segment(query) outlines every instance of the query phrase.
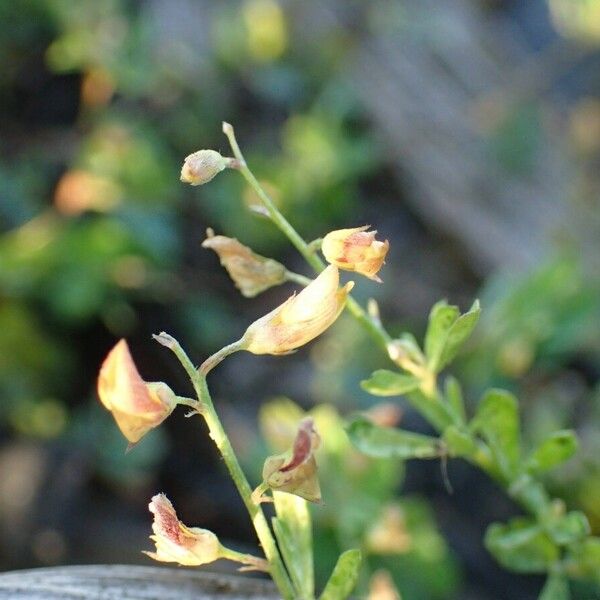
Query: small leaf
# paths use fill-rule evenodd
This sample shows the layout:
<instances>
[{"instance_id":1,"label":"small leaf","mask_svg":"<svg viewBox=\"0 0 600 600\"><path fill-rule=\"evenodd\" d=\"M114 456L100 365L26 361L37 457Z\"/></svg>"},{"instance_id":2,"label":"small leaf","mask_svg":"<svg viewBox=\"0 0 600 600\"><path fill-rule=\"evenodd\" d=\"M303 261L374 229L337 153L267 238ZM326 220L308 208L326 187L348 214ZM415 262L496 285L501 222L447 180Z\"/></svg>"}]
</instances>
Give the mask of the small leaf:
<instances>
[{"instance_id":1,"label":"small leaf","mask_svg":"<svg viewBox=\"0 0 600 600\"><path fill-rule=\"evenodd\" d=\"M393 428L379 427L366 419L358 417L347 426L346 430L351 441L356 448L368 456L380 458L399 458L403 459L418 458L435 458L441 456L442 450L440 442L437 438Z\"/></svg>"},{"instance_id":2,"label":"small leaf","mask_svg":"<svg viewBox=\"0 0 600 600\"><path fill-rule=\"evenodd\" d=\"M462 390L459 382L455 377L449 376L445 382L445 396L457 423L462 424L466 424L466 414Z\"/></svg>"},{"instance_id":3,"label":"small leaf","mask_svg":"<svg viewBox=\"0 0 600 600\"><path fill-rule=\"evenodd\" d=\"M483 437L488 443L500 470L507 479L513 479L519 469L520 451L520 429L518 409L518 404L516 398L508 392L503 390L488 390L479 404L476 414L471 423L472 431L480 432Z\"/></svg>"},{"instance_id":4,"label":"small leaf","mask_svg":"<svg viewBox=\"0 0 600 600\"><path fill-rule=\"evenodd\" d=\"M559 557L558 549L537 523L527 518L516 518L505 524L494 523L488 527L485 537L485 546L501 565L515 571L525 573L546 572Z\"/></svg>"},{"instance_id":5,"label":"small leaf","mask_svg":"<svg viewBox=\"0 0 600 600\"><path fill-rule=\"evenodd\" d=\"M449 425L444 431L443 436L444 441L446 444L450 457L463 456L469 456L476 450L475 442L470 434L453 425Z\"/></svg>"},{"instance_id":6,"label":"small leaf","mask_svg":"<svg viewBox=\"0 0 600 600\"><path fill-rule=\"evenodd\" d=\"M340 555L330 578L319 600L344 600L349 597L355 586L358 578L361 561L361 552L357 549L353 549L345 552Z\"/></svg>"},{"instance_id":7,"label":"small leaf","mask_svg":"<svg viewBox=\"0 0 600 600\"><path fill-rule=\"evenodd\" d=\"M446 340L437 368L438 371L442 369L453 360L460 348L470 336L478 322L481 311L479 301L475 300L468 312L462 315L452 324L447 333Z\"/></svg>"},{"instance_id":8,"label":"small leaf","mask_svg":"<svg viewBox=\"0 0 600 600\"><path fill-rule=\"evenodd\" d=\"M588 579L600 583L600 537L589 537L579 542L569 546L566 560L567 572L570 576Z\"/></svg>"},{"instance_id":9,"label":"small leaf","mask_svg":"<svg viewBox=\"0 0 600 600\"><path fill-rule=\"evenodd\" d=\"M564 462L573 456L577 450L578 446L578 441L575 433L571 430L561 430L553 433L539 444L527 460L526 467L531 473L540 473L548 470Z\"/></svg>"},{"instance_id":10,"label":"small leaf","mask_svg":"<svg viewBox=\"0 0 600 600\"><path fill-rule=\"evenodd\" d=\"M550 524L547 528L548 532L557 545L566 545L582 539L590 534L590 526L587 518L585 514L579 511L571 511Z\"/></svg>"},{"instance_id":11,"label":"small leaf","mask_svg":"<svg viewBox=\"0 0 600 600\"><path fill-rule=\"evenodd\" d=\"M395 396L402 395L417 389L420 383L418 379L411 375L406 375L387 370L382 369L374 372L369 379L361 381L361 387L368 392L374 395L381 396Z\"/></svg>"},{"instance_id":12,"label":"small leaf","mask_svg":"<svg viewBox=\"0 0 600 600\"><path fill-rule=\"evenodd\" d=\"M555 573L551 573L548 577L544 586L538 600L569 600L571 596L569 589L568 580L561 574Z\"/></svg>"},{"instance_id":13,"label":"small leaf","mask_svg":"<svg viewBox=\"0 0 600 600\"><path fill-rule=\"evenodd\" d=\"M297 496L283 492L273 491L273 497L277 517L273 519L273 528L287 568L296 590L300 593L302 598L314 598L314 580L312 542L312 528L310 515L306 500Z\"/></svg>"},{"instance_id":14,"label":"small leaf","mask_svg":"<svg viewBox=\"0 0 600 600\"><path fill-rule=\"evenodd\" d=\"M446 301L442 300L434 305L430 312L429 321L424 344L425 353L428 359L430 367L433 371L437 372L437 368L447 341L448 332L460 315L459 307L448 305Z\"/></svg>"}]
</instances>

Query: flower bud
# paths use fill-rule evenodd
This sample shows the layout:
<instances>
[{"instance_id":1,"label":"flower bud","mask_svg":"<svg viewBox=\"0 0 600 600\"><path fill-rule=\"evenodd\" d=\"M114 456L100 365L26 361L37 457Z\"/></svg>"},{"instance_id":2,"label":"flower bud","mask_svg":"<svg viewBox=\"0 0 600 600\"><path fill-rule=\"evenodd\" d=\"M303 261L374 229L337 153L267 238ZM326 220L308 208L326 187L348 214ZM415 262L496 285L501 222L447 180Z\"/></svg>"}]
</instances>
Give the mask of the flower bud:
<instances>
[{"instance_id":1,"label":"flower bud","mask_svg":"<svg viewBox=\"0 0 600 600\"><path fill-rule=\"evenodd\" d=\"M294 295L278 307L249 326L242 339L242 348L255 354L285 354L307 343L325 331L337 318L343 309L348 294L354 284L350 282L340 289L338 268L330 265L314 280L297 295Z\"/></svg>"},{"instance_id":2,"label":"flower bud","mask_svg":"<svg viewBox=\"0 0 600 600\"><path fill-rule=\"evenodd\" d=\"M253 297L269 288L283 283L286 278L286 268L275 260L260 256L234 238L230 238L219 235L215 236L212 230L207 229L207 239L201 244L205 248L210 248L218 254L221 264L225 268L237 287L245 297Z\"/></svg>"},{"instance_id":3,"label":"flower bud","mask_svg":"<svg viewBox=\"0 0 600 600\"><path fill-rule=\"evenodd\" d=\"M175 395L167 385L161 382L147 383L142 379L133 361L126 341L122 338L108 354L101 367L97 384L98 396L103 405L112 413L119 428L131 444L135 444L151 429L159 425L172 411L177 403Z\"/></svg>"},{"instance_id":4,"label":"flower bud","mask_svg":"<svg viewBox=\"0 0 600 600\"><path fill-rule=\"evenodd\" d=\"M328 233L322 241L322 252L328 262L344 270L354 271L376 281L381 282L377 274L384 263L389 247L389 241L382 242L375 240L376 231L368 231L369 225L362 227L338 230Z\"/></svg>"},{"instance_id":5,"label":"flower bud","mask_svg":"<svg viewBox=\"0 0 600 600\"><path fill-rule=\"evenodd\" d=\"M300 422L292 449L284 454L268 457L263 465L263 480L271 489L294 494L312 502L321 502L321 493L317 473L317 467L314 453L320 445L320 438L314 427L313 418L307 417Z\"/></svg>"},{"instance_id":6,"label":"flower bud","mask_svg":"<svg viewBox=\"0 0 600 600\"><path fill-rule=\"evenodd\" d=\"M144 552L156 561L165 562L175 562L185 566L196 566L210 563L220 558L222 554L222 547L216 535L210 531L198 528L189 528L178 520L174 507L164 494L157 494L152 499L149 505L149 510L154 516L152 527L154 535L149 537L155 543L156 552Z\"/></svg>"},{"instance_id":7,"label":"flower bud","mask_svg":"<svg viewBox=\"0 0 600 600\"><path fill-rule=\"evenodd\" d=\"M180 180L185 183L188 183L194 186L205 184L211 180L219 173L231 164L231 159L222 156L219 152L208 149L203 149L188 155L185 159L181 171Z\"/></svg>"}]
</instances>

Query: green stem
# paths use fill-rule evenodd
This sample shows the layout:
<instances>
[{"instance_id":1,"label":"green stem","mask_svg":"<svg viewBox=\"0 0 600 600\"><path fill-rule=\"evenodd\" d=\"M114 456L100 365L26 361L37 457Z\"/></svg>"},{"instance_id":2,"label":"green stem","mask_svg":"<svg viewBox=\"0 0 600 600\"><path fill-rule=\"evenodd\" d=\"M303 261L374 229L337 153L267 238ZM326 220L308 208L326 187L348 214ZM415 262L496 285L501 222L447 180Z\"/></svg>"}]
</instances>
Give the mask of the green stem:
<instances>
[{"instance_id":1,"label":"green stem","mask_svg":"<svg viewBox=\"0 0 600 600\"><path fill-rule=\"evenodd\" d=\"M243 338L224 347L204 361L199 368L200 374L206 377L206 375L226 357L233 353L243 349L244 343Z\"/></svg>"},{"instance_id":2,"label":"green stem","mask_svg":"<svg viewBox=\"0 0 600 600\"><path fill-rule=\"evenodd\" d=\"M309 285L312 281L311 279L303 275L293 272L286 270L285 277L286 280L296 283L300 285L305 286Z\"/></svg>"},{"instance_id":3,"label":"green stem","mask_svg":"<svg viewBox=\"0 0 600 600\"><path fill-rule=\"evenodd\" d=\"M286 600L291 600L295 599L295 593L285 568L275 541L261 507L252 501L252 491L215 409L206 383L206 379L195 367L185 352L175 338L163 332L153 337L160 343L170 349L176 356L188 374L199 400L199 413L205 420L209 430L209 435L214 442L222 456L229 472L247 509L260 542L270 565L270 573L282 596Z\"/></svg>"},{"instance_id":4,"label":"green stem","mask_svg":"<svg viewBox=\"0 0 600 600\"><path fill-rule=\"evenodd\" d=\"M227 136L235 157L239 162L238 170L257 194L261 200L267 212L269 217L273 222L288 238L293 245L303 256L310 265L318 272L324 269L324 264L276 207L269 196L264 190L249 168L240 149L236 139L233 127L229 123L223 122L223 133Z\"/></svg>"},{"instance_id":5,"label":"green stem","mask_svg":"<svg viewBox=\"0 0 600 600\"><path fill-rule=\"evenodd\" d=\"M281 213L264 190L248 166L237 142L232 124L223 122L223 133L227 136L235 157L240 164L236 167L261 200L271 220L290 241L314 270L318 273L324 269L325 265L315 252L315 243L307 243ZM389 335L377 320L372 319L356 300L348 296L346 305L355 318L363 325L385 351L387 352L387 346L391 339ZM295 278L287 277L291 280L306 285L297 274L293 274Z\"/></svg>"}]
</instances>

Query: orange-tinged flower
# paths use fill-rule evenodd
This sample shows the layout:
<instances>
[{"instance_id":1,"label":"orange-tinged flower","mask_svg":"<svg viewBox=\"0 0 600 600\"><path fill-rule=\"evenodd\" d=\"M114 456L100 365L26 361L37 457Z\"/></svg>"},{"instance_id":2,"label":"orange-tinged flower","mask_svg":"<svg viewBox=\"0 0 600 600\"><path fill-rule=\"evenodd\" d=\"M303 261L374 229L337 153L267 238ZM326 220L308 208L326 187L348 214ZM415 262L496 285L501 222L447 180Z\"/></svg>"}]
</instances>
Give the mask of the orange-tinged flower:
<instances>
[{"instance_id":1,"label":"orange-tinged flower","mask_svg":"<svg viewBox=\"0 0 600 600\"><path fill-rule=\"evenodd\" d=\"M197 566L213 562L222 556L222 547L216 535L208 530L197 528L187 528L177 517L174 507L164 494L157 494L152 499L149 505L149 510L154 516L152 528L154 535L150 536L156 546L156 552L144 552L155 560L162 562L175 562L185 566Z\"/></svg>"},{"instance_id":2,"label":"orange-tinged flower","mask_svg":"<svg viewBox=\"0 0 600 600\"><path fill-rule=\"evenodd\" d=\"M332 231L325 236L322 242L322 252L328 262L344 270L354 271L376 281L381 282L377 274L384 263L389 247L389 241L382 242L375 239L377 231L368 231L369 225L361 227Z\"/></svg>"},{"instance_id":3,"label":"orange-tinged flower","mask_svg":"<svg viewBox=\"0 0 600 600\"><path fill-rule=\"evenodd\" d=\"M142 379L132 358L126 341L122 338L108 354L101 367L98 379L97 390L101 402L113 415L119 428L131 444L135 444L151 429L159 425L172 411L177 403L175 395L167 385L161 382L147 383Z\"/></svg>"},{"instance_id":4,"label":"orange-tinged flower","mask_svg":"<svg viewBox=\"0 0 600 600\"><path fill-rule=\"evenodd\" d=\"M180 179L183 183L188 183L194 186L205 184L213 179L220 172L232 164L232 159L224 157L218 152L210 149L203 149L188 155L185 159L181 170Z\"/></svg>"},{"instance_id":5,"label":"orange-tinged flower","mask_svg":"<svg viewBox=\"0 0 600 600\"><path fill-rule=\"evenodd\" d=\"M207 229L207 239L201 244L205 248L210 248L217 253L221 262L238 288L245 297L253 297L269 288L282 283L286 280L286 270L284 266L275 260L264 257L255 253L248 247L240 243L237 239L219 235L214 236L213 230Z\"/></svg>"},{"instance_id":6,"label":"orange-tinged flower","mask_svg":"<svg viewBox=\"0 0 600 600\"><path fill-rule=\"evenodd\" d=\"M278 307L249 326L241 341L241 348L256 354L285 354L307 343L325 331L337 318L343 309L348 294L354 284L349 281L344 287L339 288L339 272L335 266L330 265L314 280L298 294L291 297Z\"/></svg>"},{"instance_id":7,"label":"orange-tinged flower","mask_svg":"<svg viewBox=\"0 0 600 600\"><path fill-rule=\"evenodd\" d=\"M284 454L268 457L263 465L263 481L273 490L280 491L294 494L312 502L321 502L321 493L317 473L317 466L314 453L320 445L320 438L314 427L313 418L307 417L300 422L292 449Z\"/></svg>"}]
</instances>

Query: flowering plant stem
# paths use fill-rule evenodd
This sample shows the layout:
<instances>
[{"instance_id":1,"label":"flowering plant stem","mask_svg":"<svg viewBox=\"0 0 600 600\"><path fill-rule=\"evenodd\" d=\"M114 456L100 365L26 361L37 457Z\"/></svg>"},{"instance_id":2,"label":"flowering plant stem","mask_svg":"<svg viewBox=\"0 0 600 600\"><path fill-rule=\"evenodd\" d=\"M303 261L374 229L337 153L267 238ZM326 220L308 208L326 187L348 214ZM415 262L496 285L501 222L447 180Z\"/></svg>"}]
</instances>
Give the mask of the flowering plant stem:
<instances>
[{"instance_id":1,"label":"flowering plant stem","mask_svg":"<svg viewBox=\"0 0 600 600\"><path fill-rule=\"evenodd\" d=\"M222 457L251 518L252 522L269 564L269 571L284 600L293 600L295 596L294 589L285 568L274 538L272 534L261 506L255 503L252 497L252 489L241 467L221 422L215 410L205 377L201 372L197 370L177 340L164 332L154 336L155 340L171 350L187 372L196 393L198 400L193 407L204 419L207 425L210 437L214 442Z\"/></svg>"},{"instance_id":2,"label":"flowering plant stem","mask_svg":"<svg viewBox=\"0 0 600 600\"><path fill-rule=\"evenodd\" d=\"M268 216L273 223L285 235L313 269L319 274L326 266L316 253L315 244L306 242L280 212L254 175L248 166L237 142L233 126L228 123L223 123L223 133L227 136L237 163L231 166L239 171L261 200ZM408 399L440 434L452 421L451 414L433 378L428 387L408 394ZM473 436L474 450L466 459L480 468L504 487L512 497L531 513L536 514L540 512L540 506L534 506L526 495L520 493L520 489L515 487L499 474L492 461L487 445ZM350 312L387 354L388 346L392 339L377 317L371 315L349 294L346 301L346 306ZM305 285L309 280L301 275L288 272L286 279ZM549 505L549 499L543 492L538 500L545 509Z\"/></svg>"},{"instance_id":3,"label":"flowering plant stem","mask_svg":"<svg viewBox=\"0 0 600 600\"><path fill-rule=\"evenodd\" d=\"M310 266L319 274L326 266L316 253L314 247L303 239L277 208L269 196L265 191L248 166L238 144L232 124L223 122L223 132L229 140L234 155L238 162L233 167L239 171L261 200L268 216L277 228L289 239L292 244L302 255ZM391 338L378 320L371 318L358 302L348 294L346 306L352 314L379 344L386 351ZM303 283L297 278L288 275L288 279Z\"/></svg>"}]
</instances>

